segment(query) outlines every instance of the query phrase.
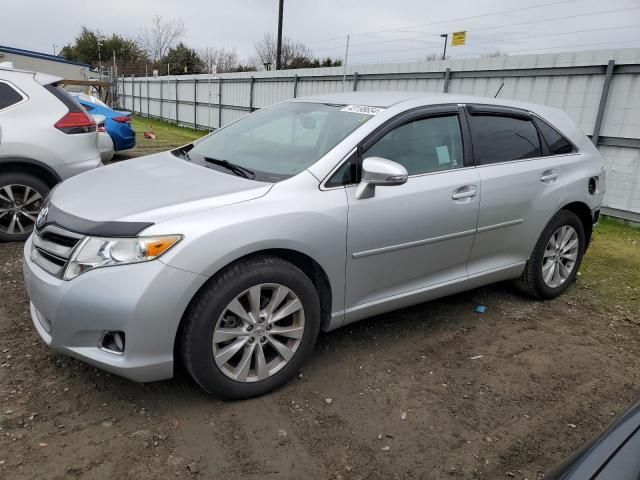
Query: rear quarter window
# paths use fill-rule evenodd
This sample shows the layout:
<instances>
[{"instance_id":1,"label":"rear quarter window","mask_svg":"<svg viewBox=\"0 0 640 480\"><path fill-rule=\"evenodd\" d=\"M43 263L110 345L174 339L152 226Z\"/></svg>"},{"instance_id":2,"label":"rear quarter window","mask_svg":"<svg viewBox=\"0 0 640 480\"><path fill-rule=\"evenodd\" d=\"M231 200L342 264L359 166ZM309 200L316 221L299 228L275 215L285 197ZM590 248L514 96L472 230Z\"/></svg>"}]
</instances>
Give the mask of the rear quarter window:
<instances>
[{"instance_id":1,"label":"rear quarter window","mask_svg":"<svg viewBox=\"0 0 640 480\"><path fill-rule=\"evenodd\" d=\"M541 134L545 140L550 151L551 155L556 155L576 153L576 149L570 141L556 130L544 121L536 117L536 123Z\"/></svg>"},{"instance_id":2,"label":"rear quarter window","mask_svg":"<svg viewBox=\"0 0 640 480\"><path fill-rule=\"evenodd\" d=\"M22 101L24 97L14 88L9 84L4 82L0 82L0 110L3 110Z\"/></svg>"}]
</instances>

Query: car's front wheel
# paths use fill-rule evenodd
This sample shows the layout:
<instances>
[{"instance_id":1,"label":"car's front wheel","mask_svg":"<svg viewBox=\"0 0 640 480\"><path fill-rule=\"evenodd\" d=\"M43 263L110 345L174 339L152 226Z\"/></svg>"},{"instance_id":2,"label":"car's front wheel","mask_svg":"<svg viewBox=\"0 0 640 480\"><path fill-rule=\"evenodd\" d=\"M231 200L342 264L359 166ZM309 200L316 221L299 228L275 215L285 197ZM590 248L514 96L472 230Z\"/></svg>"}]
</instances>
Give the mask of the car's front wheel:
<instances>
[{"instance_id":1,"label":"car's front wheel","mask_svg":"<svg viewBox=\"0 0 640 480\"><path fill-rule=\"evenodd\" d=\"M14 241L25 240L32 232L39 212L50 189L46 183L34 176L23 173L5 173L0 175L0 241Z\"/></svg>"},{"instance_id":2,"label":"car's front wheel","mask_svg":"<svg viewBox=\"0 0 640 480\"><path fill-rule=\"evenodd\" d=\"M181 340L182 359L187 371L206 392L229 398L247 398L260 395L275 389L294 375L313 348L319 331L320 319L320 304L314 285L304 273L294 265L277 257L257 256L234 263L213 277L192 302L185 316Z\"/></svg>"},{"instance_id":3,"label":"car's front wheel","mask_svg":"<svg viewBox=\"0 0 640 480\"><path fill-rule=\"evenodd\" d=\"M580 267L585 248L585 236L583 224L578 216L574 212L563 210L554 215L541 234L522 275L516 282L516 286L525 293L537 298L548 299L555 298L565 291L574 280Z\"/></svg>"}]
</instances>

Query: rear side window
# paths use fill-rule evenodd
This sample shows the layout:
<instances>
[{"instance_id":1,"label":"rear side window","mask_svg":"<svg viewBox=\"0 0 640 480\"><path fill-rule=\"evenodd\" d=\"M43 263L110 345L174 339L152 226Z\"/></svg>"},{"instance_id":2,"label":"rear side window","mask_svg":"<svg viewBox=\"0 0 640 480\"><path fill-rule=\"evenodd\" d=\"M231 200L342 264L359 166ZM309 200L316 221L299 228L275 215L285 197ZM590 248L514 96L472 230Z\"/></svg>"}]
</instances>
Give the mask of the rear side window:
<instances>
[{"instance_id":1,"label":"rear side window","mask_svg":"<svg viewBox=\"0 0 640 480\"><path fill-rule=\"evenodd\" d=\"M18 103L22 101L23 98L21 94L16 91L16 90L6 83L0 81L0 110L2 110Z\"/></svg>"},{"instance_id":2,"label":"rear side window","mask_svg":"<svg viewBox=\"0 0 640 480\"><path fill-rule=\"evenodd\" d=\"M575 147L562 135L552 127L545 122L539 119L535 119L540 132L547 144L552 155L557 155L575 153L576 151Z\"/></svg>"},{"instance_id":3,"label":"rear side window","mask_svg":"<svg viewBox=\"0 0 640 480\"><path fill-rule=\"evenodd\" d=\"M537 157L542 156L541 144L536 127L530 119L496 115L482 115L469 115L475 161L483 165Z\"/></svg>"}]
</instances>

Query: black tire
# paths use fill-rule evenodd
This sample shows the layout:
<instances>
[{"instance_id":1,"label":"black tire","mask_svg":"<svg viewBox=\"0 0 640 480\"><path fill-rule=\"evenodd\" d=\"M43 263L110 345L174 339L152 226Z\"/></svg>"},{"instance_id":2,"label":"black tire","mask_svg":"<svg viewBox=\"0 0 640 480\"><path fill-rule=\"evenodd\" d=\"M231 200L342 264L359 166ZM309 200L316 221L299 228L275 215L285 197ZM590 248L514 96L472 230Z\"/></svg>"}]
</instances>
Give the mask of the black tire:
<instances>
[{"instance_id":1,"label":"black tire","mask_svg":"<svg viewBox=\"0 0 640 480\"><path fill-rule=\"evenodd\" d=\"M194 380L208 393L231 399L242 399L258 396L276 389L295 375L314 347L320 329L320 304L317 292L311 280L296 266L278 257L258 255L237 262L227 267L213 277L193 299L184 317L180 342L180 352L184 367ZM228 304L238 295L249 288L260 283L278 283L285 286L294 292L302 304L304 311L304 332L298 348L294 355L282 369L266 379L253 382L240 382L226 376L215 363L212 347L213 334L216 322Z\"/></svg>"},{"instance_id":2,"label":"black tire","mask_svg":"<svg viewBox=\"0 0 640 480\"><path fill-rule=\"evenodd\" d=\"M585 238L584 227L579 217L571 211L561 210L553 216L541 234L521 276L515 283L516 287L523 293L538 299L552 299L560 295L574 282L585 251ZM578 237L578 248L576 260L569 277L561 284L554 289L545 283L542 273L543 257L547 245L552 235L562 226L570 226L574 228Z\"/></svg>"},{"instance_id":3,"label":"black tire","mask_svg":"<svg viewBox=\"0 0 640 480\"><path fill-rule=\"evenodd\" d=\"M15 172L17 173L6 173L0 174L0 209L11 208L11 204L7 200L6 190L4 188L11 185L18 185L28 187L38 192L41 197L41 201L36 204L35 216L37 216L37 212L41 206L49 192L50 188L44 181L32 175L25 173ZM8 233L12 214L8 213L4 218L0 218L0 242L21 241L27 239L33 230L34 222L29 221L29 228L22 232L14 225L15 234ZM22 217L26 227L26 218ZM35 215L30 213L31 217Z\"/></svg>"}]
</instances>

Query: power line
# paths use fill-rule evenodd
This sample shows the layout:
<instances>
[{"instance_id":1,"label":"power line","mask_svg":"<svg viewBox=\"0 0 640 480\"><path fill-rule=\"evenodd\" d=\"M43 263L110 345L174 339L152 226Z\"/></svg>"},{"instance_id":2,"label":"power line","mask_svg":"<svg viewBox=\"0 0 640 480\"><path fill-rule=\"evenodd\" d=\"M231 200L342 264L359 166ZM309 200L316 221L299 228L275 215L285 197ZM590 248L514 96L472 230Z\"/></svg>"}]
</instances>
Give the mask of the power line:
<instances>
[{"instance_id":1,"label":"power line","mask_svg":"<svg viewBox=\"0 0 640 480\"><path fill-rule=\"evenodd\" d=\"M616 29L623 29L640 27L640 24L634 25L626 25L622 26L620 25L615 26L580 30L556 33L554 34L542 34L532 35L510 38L505 38L482 42L473 43L475 45L484 45L507 41L519 40L532 38L549 37L567 35L578 33L582 33L598 31L604 31ZM409 48L389 50L381 50L372 52L352 53L352 56L360 56L378 54L401 52L407 51L424 50L424 47L418 47L416 48Z\"/></svg>"},{"instance_id":2,"label":"power line","mask_svg":"<svg viewBox=\"0 0 640 480\"><path fill-rule=\"evenodd\" d=\"M585 13L545 19L535 20L517 23L513 23L505 25L499 25L480 27L465 30L468 32L472 32L496 29L540 23L590 16L603 14L616 13L627 11L640 9L640 7L629 7L629 8L614 10L606 10L595 12ZM366 45L391 42L405 40L434 38L440 36L440 34L433 33L424 35L410 37L406 37L401 39L383 40L368 42L363 42L352 44L353 48L359 45ZM329 50L340 48L343 47L327 47L327 48L316 50L322 52Z\"/></svg>"},{"instance_id":3,"label":"power line","mask_svg":"<svg viewBox=\"0 0 640 480\"><path fill-rule=\"evenodd\" d=\"M619 41L599 42L583 44L578 44L562 46L548 47L529 49L512 50L511 52L515 53L520 52L527 52L543 50L547 50L559 48L570 48L587 46L591 46L608 44L639 43L638 40L631 40L627 41Z\"/></svg>"},{"instance_id":4,"label":"power line","mask_svg":"<svg viewBox=\"0 0 640 480\"><path fill-rule=\"evenodd\" d=\"M535 5L527 7L522 7L484 14L450 19L427 23L382 30L358 33L351 35L351 37L358 36L372 35L382 33L420 27L449 23L456 21L476 19L481 18L509 13L519 12L543 7L569 3L573 3L580 0L563 0ZM345 36L336 37L307 42L308 45L330 41L339 40L344 40Z\"/></svg>"}]
</instances>

